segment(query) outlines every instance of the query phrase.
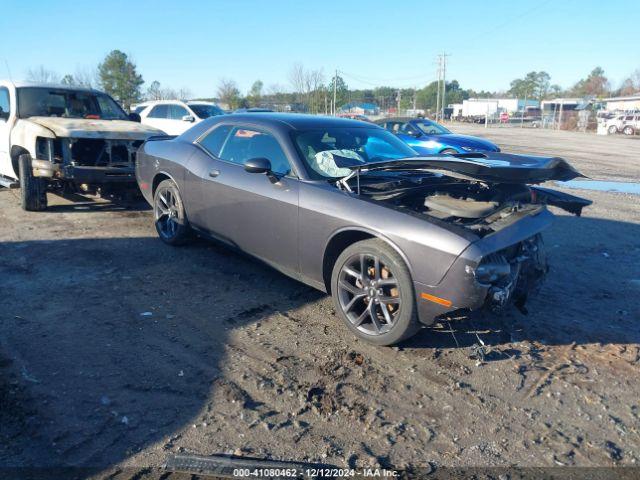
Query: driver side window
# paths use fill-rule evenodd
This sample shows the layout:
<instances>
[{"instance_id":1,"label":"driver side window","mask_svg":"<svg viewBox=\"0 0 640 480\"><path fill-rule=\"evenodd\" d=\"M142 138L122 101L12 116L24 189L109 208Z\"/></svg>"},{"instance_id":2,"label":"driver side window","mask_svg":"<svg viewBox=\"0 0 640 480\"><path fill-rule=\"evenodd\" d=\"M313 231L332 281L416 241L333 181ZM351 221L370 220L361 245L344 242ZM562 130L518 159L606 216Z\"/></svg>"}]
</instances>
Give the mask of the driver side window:
<instances>
[{"instance_id":1,"label":"driver side window","mask_svg":"<svg viewBox=\"0 0 640 480\"><path fill-rule=\"evenodd\" d=\"M405 123L401 125L400 131L403 133L410 134L414 134L416 131L416 129L409 123Z\"/></svg>"},{"instance_id":2,"label":"driver side window","mask_svg":"<svg viewBox=\"0 0 640 480\"><path fill-rule=\"evenodd\" d=\"M251 128L235 127L231 132L220 153L219 158L242 166L247 160L255 158L267 158L271 163L272 171L279 174L286 174L290 173L291 169L289 162L278 141L274 136L266 132Z\"/></svg>"},{"instance_id":3,"label":"driver side window","mask_svg":"<svg viewBox=\"0 0 640 480\"><path fill-rule=\"evenodd\" d=\"M173 104L172 103L169 107L169 113L168 117L171 119L178 120L182 120L182 118L189 115L188 111L183 107L179 105Z\"/></svg>"},{"instance_id":4,"label":"driver side window","mask_svg":"<svg viewBox=\"0 0 640 480\"><path fill-rule=\"evenodd\" d=\"M10 100L9 93L8 89L3 87L4 88L0 88L0 121L7 121L9 117L10 113Z\"/></svg>"}]
</instances>

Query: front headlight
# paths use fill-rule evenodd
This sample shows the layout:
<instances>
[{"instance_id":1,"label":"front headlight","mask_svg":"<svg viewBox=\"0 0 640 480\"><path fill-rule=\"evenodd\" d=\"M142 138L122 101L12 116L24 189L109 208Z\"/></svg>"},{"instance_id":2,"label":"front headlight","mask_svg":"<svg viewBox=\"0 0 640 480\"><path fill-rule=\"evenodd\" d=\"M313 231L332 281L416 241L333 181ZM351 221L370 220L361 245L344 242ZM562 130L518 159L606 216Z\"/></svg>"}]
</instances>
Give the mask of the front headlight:
<instances>
[{"instance_id":1,"label":"front headlight","mask_svg":"<svg viewBox=\"0 0 640 480\"><path fill-rule=\"evenodd\" d=\"M511 274L511 266L503 255L493 254L485 258L475 270L474 275L477 281L483 284L492 284L505 277Z\"/></svg>"},{"instance_id":2,"label":"front headlight","mask_svg":"<svg viewBox=\"0 0 640 480\"><path fill-rule=\"evenodd\" d=\"M43 160L52 161L53 157L52 147L52 139L41 137L37 137L36 140L35 151L36 149L36 159Z\"/></svg>"}]
</instances>

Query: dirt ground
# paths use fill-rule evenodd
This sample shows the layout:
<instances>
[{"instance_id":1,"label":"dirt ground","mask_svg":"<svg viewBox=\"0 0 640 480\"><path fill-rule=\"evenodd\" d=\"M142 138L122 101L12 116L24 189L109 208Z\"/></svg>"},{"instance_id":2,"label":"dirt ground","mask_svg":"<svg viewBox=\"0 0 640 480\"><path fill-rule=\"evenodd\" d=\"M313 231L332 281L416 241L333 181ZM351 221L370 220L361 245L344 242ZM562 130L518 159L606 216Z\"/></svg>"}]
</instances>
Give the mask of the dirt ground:
<instances>
[{"instance_id":1,"label":"dirt ground","mask_svg":"<svg viewBox=\"0 0 640 480\"><path fill-rule=\"evenodd\" d=\"M147 467L160 467L170 455L180 453L207 455L223 453L254 457L318 462L358 468L369 465L422 471L459 466L494 467L635 466L640 460L640 196L573 190L595 201L581 219L561 214L545 236L552 271L540 294L528 304L529 314L481 315L426 329L401 347L380 348L356 340L339 321L329 298L252 260L201 239L184 248L168 248L157 239L149 210L142 205L128 210L102 201L77 205L52 195L47 213L22 213L17 190L0 190L0 467L90 466L103 469L108 478L147 478ZM592 178L640 179L640 141L581 134L462 126L460 132L486 134L507 150L526 150L565 156ZM488 346L484 363L477 359L480 339Z\"/></svg>"}]
</instances>

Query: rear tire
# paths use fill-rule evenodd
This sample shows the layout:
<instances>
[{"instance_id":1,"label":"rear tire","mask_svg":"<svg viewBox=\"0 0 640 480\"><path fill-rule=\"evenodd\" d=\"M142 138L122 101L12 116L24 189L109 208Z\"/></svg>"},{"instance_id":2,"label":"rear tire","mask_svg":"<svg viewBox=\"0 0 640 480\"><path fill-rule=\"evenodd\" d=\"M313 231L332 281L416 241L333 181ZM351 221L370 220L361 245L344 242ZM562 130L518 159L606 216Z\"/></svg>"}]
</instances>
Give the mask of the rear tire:
<instances>
[{"instance_id":1,"label":"rear tire","mask_svg":"<svg viewBox=\"0 0 640 480\"><path fill-rule=\"evenodd\" d=\"M154 216L156 229L161 240L165 243L174 246L184 245L191 237L191 231L178 187L173 180L168 179L161 182L156 189L154 193Z\"/></svg>"},{"instance_id":2,"label":"rear tire","mask_svg":"<svg viewBox=\"0 0 640 480\"><path fill-rule=\"evenodd\" d=\"M633 127L629 126L626 126L625 128L624 126L623 133L626 135L630 136L634 135L635 131Z\"/></svg>"},{"instance_id":3,"label":"rear tire","mask_svg":"<svg viewBox=\"0 0 640 480\"><path fill-rule=\"evenodd\" d=\"M612 135L617 133L618 131L617 127L615 125L611 125L608 129L608 133Z\"/></svg>"},{"instance_id":4,"label":"rear tire","mask_svg":"<svg viewBox=\"0 0 640 480\"><path fill-rule=\"evenodd\" d=\"M21 154L18 159L19 165L19 172L21 192L21 205L24 211L42 211L47 208L46 185L46 180L33 176L33 172L31 158L30 154Z\"/></svg>"},{"instance_id":5,"label":"rear tire","mask_svg":"<svg viewBox=\"0 0 640 480\"><path fill-rule=\"evenodd\" d=\"M384 346L393 345L414 335L420 328L417 316L417 309L413 284L410 273L401 256L386 243L378 239L369 239L352 244L341 253L334 265L331 280L331 290L337 314L356 336L372 344Z\"/></svg>"}]
</instances>

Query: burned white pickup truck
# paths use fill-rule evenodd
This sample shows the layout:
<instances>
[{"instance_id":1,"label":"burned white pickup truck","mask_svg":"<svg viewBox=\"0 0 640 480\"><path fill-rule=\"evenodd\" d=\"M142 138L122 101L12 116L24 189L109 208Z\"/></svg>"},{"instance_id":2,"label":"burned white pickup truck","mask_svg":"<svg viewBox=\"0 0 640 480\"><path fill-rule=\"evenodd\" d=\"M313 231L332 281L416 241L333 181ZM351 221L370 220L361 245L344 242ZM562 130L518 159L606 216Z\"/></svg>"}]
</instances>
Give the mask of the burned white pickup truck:
<instances>
[{"instance_id":1,"label":"burned white pickup truck","mask_svg":"<svg viewBox=\"0 0 640 480\"><path fill-rule=\"evenodd\" d=\"M159 130L140 124L137 114L127 115L117 103L107 94L88 88L64 85L53 85L0 81L0 185L11 188L20 186L22 206L25 210L36 211L47 209L47 190L57 190L70 193L94 193L105 195L136 188L135 177L135 158L138 147L150 136L162 134Z\"/></svg>"}]
</instances>

